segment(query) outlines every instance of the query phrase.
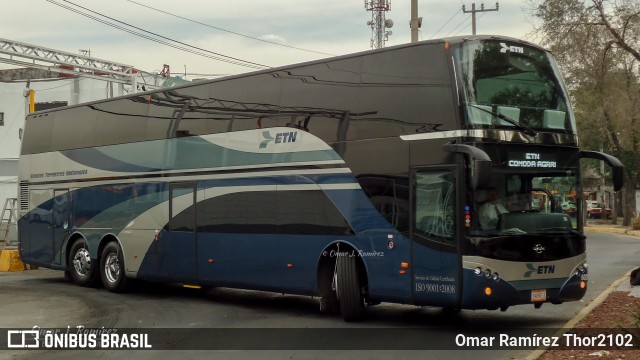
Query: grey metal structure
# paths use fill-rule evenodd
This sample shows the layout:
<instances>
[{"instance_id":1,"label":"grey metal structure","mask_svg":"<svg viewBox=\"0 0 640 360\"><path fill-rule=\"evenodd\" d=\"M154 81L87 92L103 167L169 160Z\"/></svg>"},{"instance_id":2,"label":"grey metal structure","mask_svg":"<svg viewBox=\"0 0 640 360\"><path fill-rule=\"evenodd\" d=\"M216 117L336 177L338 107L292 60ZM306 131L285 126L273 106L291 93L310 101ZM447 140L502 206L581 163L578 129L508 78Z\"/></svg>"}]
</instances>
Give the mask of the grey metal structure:
<instances>
[{"instance_id":1,"label":"grey metal structure","mask_svg":"<svg viewBox=\"0 0 640 360\"><path fill-rule=\"evenodd\" d=\"M384 29L393 27L393 22L386 19L386 12L390 10L390 0L365 0L365 9L372 12L372 19L366 23L372 28L371 49L379 49L385 47L385 44L392 32Z\"/></svg>"},{"instance_id":2,"label":"grey metal structure","mask_svg":"<svg viewBox=\"0 0 640 360\"><path fill-rule=\"evenodd\" d=\"M155 82L156 75L137 71L133 66L100 59L21 42L0 38L0 62L15 65L46 70L70 75L79 76L116 83L132 85L133 92L137 91L138 85L144 85L146 89L158 89L162 87Z\"/></svg>"}]
</instances>

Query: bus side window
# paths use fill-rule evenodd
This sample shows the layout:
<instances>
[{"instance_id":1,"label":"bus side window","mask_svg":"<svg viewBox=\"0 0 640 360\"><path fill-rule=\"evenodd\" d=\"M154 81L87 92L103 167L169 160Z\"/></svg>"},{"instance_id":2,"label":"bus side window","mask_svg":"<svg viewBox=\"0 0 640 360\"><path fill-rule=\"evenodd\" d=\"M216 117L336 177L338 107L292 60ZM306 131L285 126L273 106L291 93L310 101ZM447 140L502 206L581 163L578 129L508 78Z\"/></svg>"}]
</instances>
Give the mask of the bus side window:
<instances>
[{"instance_id":1,"label":"bus side window","mask_svg":"<svg viewBox=\"0 0 640 360\"><path fill-rule=\"evenodd\" d=\"M380 175L378 176L363 176L358 179L359 182L373 206L387 221L399 231L404 233L408 233L410 228L409 221L409 198L407 182L406 178L388 178Z\"/></svg>"}]
</instances>

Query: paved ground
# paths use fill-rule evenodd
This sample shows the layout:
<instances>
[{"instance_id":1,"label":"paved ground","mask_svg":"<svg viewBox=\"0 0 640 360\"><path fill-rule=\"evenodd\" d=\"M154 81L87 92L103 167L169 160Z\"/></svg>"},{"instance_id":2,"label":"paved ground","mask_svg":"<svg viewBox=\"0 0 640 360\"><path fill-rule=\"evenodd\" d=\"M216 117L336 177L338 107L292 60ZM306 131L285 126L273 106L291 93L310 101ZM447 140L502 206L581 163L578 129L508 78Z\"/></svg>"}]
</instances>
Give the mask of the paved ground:
<instances>
[{"instance_id":1,"label":"paved ground","mask_svg":"<svg viewBox=\"0 0 640 360\"><path fill-rule=\"evenodd\" d=\"M630 296L634 296L640 298L640 286L631 286L629 282L629 272L621 278L613 283L594 300L565 325L564 328L573 328L579 323L584 320L586 321L589 314L595 309L603 310L598 306L616 306L606 301L610 294L615 291L628 292ZM525 360L535 360L541 358L546 360L551 359L556 360L560 360L581 358L582 355L586 354L591 357L602 357L609 352L586 351L582 354L569 351L546 351L546 349L537 349L530 354ZM597 232L621 234L640 237L640 230L635 230L630 226L614 225L610 224L610 220L590 220L585 227L585 233L593 232ZM613 358L622 359L634 359L637 354L629 352L627 350L622 353L621 357L614 356ZM638 266L640 266L640 259L638 259ZM623 223L620 218L619 224Z\"/></svg>"},{"instance_id":2,"label":"paved ground","mask_svg":"<svg viewBox=\"0 0 640 360\"><path fill-rule=\"evenodd\" d=\"M593 221L588 221L585 227L585 232L603 232L621 234L632 236L640 237L640 230L635 230L630 226L614 225L610 224L610 220L597 220ZM628 282L628 274L614 287L609 291L629 291L631 296L634 296L640 298L640 286L631 286ZM640 259L638 259L638 267L640 267ZM618 223L622 223L622 219L619 219ZM606 291L602 295L606 295Z\"/></svg>"},{"instance_id":3,"label":"paved ground","mask_svg":"<svg viewBox=\"0 0 640 360\"><path fill-rule=\"evenodd\" d=\"M49 293L47 305L36 309L30 314L39 326L45 327L66 322L74 324L79 323L80 319L87 319L87 314L79 310L73 314L72 318L60 318L55 316L57 307L74 307L74 302L81 301L65 293L64 288L58 293ZM31 297L19 293L19 288L12 292L12 287L9 286L4 290L9 293L16 302L4 311L8 315L3 319L4 325L0 327L24 325L24 319L18 315L20 312L20 305L34 301ZM590 221L585 229L588 236L588 232L597 232L623 234L640 237L640 231L634 230L629 227L624 227L620 225L611 225L603 221ZM628 278L622 278L600 295L602 298L606 298L610 292L619 289L628 289L640 298L640 287L629 288ZM20 275L29 277L34 276L38 273L40 277L44 271L46 277L50 276L64 285L65 284L58 271L42 270L33 273L27 272ZM116 299L116 295L109 294L103 291L95 290L97 296L107 302L111 299ZM0 283L9 282L18 275L10 273L0 273ZM193 306L198 306L202 302L202 306L211 308L212 304L204 300L200 301L193 301ZM226 303L220 299L220 295L217 295L217 303L224 307ZM75 308L80 309L87 308L86 304L77 303ZM124 324L133 326L137 318L133 318ZM143 297L139 298L132 296L133 300L148 303ZM325 321L333 325L332 319L320 318L318 315L319 321ZM269 307L264 309L272 313L275 307ZM583 311L576 318L584 315L588 314L588 311ZM91 293L93 289L81 289L87 292ZM171 302L173 298L169 297L164 302ZM91 308L89 311L96 312L96 308ZM251 304L250 308L254 308L258 305ZM35 279L27 279L27 281L38 281ZM570 321L566 326L568 327L572 326ZM292 310L286 309L288 315ZM586 310L593 309L589 305ZM449 354L445 357L453 358ZM158 312L165 310L159 308ZM110 321L114 319L108 318L106 320ZM640 266L640 258L637 265ZM221 316L226 313L220 312ZM156 292L150 294L155 296ZM300 309L303 313L305 309ZM79 356L83 354L77 352ZM0 354L0 359L4 357ZM411 354L406 357L411 358ZM236 303L236 300L230 302ZM528 357L534 359L537 357ZM103 317L98 316L101 320ZM243 318L239 320L247 320Z\"/></svg>"}]
</instances>

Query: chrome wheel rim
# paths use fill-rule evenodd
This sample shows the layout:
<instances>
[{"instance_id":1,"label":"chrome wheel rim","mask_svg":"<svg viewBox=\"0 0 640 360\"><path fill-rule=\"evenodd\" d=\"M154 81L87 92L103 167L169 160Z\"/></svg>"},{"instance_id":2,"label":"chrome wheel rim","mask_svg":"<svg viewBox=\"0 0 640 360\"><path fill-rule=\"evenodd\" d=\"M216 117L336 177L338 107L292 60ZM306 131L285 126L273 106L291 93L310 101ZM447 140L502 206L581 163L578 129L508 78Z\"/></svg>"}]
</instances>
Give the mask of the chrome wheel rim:
<instances>
[{"instance_id":1,"label":"chrome wheel rim","mask_svg":"<svg viewBox=\"0 0 640 360\"><path fill-rule=\"evenodd\" d=\"M117 254L115 253L109 253L105 261L104 269L104 273L107 280L112 283L117 281L120 275L120 266Z\"/></svg>"},{"instance_id":2,"label":"chrome wheel rim","mask_svg":"<svg viewBox=\"0 0 640 360\"><path fill-rule=\"evenodd\" d=\"M74 269L77 274L81 276L88 276L91 266L91 260L89 252L87 248L81 248L74 254L73 263Z\"/></svg>"}]
</instances>

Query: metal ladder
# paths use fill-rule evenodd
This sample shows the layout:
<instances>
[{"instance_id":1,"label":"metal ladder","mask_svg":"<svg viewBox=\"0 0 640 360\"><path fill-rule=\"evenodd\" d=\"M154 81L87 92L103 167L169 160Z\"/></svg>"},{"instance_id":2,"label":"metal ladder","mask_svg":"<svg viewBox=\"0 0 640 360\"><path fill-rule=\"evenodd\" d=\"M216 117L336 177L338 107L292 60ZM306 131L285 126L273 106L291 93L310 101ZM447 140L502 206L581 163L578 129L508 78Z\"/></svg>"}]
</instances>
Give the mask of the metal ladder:
<instances>
[{"instance_id":1,"label":"metal ladder","mask_svg":"<svg viewBox=\"0 0 640 360\"><path fill-rule=\"evenodd\" d=\"M17 198L6 198L5 202L0 218L0 235L3 238L0 238L0 242L2 242L2 247L0 250L4 250L9 244L9 239L8 239L11 226L17 224Z\"/></svg>"}]
</instances>

